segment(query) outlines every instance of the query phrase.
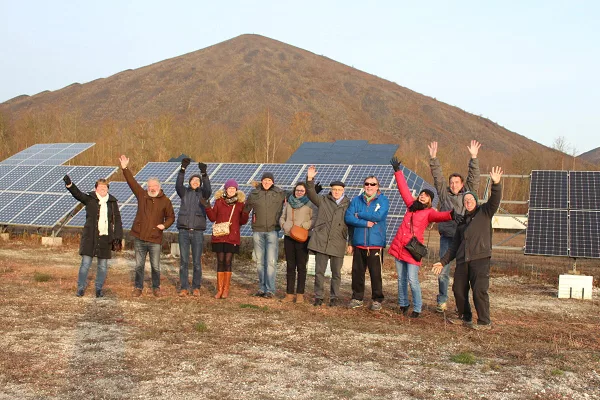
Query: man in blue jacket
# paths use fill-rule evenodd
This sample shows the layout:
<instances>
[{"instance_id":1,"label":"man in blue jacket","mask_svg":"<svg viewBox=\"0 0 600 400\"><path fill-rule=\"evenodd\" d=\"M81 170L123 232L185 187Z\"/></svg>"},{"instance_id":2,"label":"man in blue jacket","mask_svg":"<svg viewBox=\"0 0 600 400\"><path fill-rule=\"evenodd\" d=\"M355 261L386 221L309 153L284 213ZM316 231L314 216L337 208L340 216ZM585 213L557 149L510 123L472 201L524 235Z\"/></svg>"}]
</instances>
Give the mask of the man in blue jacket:
<instances>
[{"instance_id":1,"label":"man in blue jacket","mask_svg":"<svg viewBox=\"0 0 600 400\"><path fill-rule=\"evenodd\" d=\"M374 176L369 176L364 181L364 192L352 200L345 214L345 221L349 226L353 226L352 244L354 248L352 270L352 299L348 307L353 308L362 307L365 287L365 274L367 267L371 278L372 299L371 311L379 311L384 298L382 284L382 267L383 249L386 245L386 220L389 209L389 202L386 196L380 192L378 179Z\"/></svg>"},{"instance_id":2,"label":"man in blue jacket","mask_svg":"<svg viewBox=\"0 0 600 400\"><path fill-rule=\"evenodd\" d=\"M191 245L193 267L192 292L193 296L199 296L199 289L201 285L202 277L201 257L203 250L203 238L206 227L206 214L204 206L201 204L202 200L210 198L212 192L209 178L207 174L207 166L204 162L198 164L201 175L195 174L190 177L188 186L184 186L185 171L191 160L187 158L183 158L176 182L176 191L181 200L177 223L177 227L179 232L178 239L180 251L180 296L187 296L189 291L188 272L190 249Z\"/></svg>"}]
</instances>

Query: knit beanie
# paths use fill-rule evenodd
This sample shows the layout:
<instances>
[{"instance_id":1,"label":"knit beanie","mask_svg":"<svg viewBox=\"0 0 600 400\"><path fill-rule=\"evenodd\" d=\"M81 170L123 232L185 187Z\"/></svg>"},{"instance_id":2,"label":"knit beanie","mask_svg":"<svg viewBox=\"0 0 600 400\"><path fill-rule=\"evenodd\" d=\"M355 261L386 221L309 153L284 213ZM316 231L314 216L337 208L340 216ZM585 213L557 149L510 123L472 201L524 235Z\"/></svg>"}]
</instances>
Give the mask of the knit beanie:
<instances>
[{"instance_id":1,"label":"knit beanie","mask_svg":"<svg viewBox=\"0 0 600 400\"><path fill-rule=\"evenodd\" d=\"M233 187L237 190L238 189L238 185L235 179L230 179L226 181L224 185L225 190L229 188L229 187Z\"/></svg>"},{"instance_id":2,"label":"knit beanie","mask_svg":"<svg viewBox=\"0 0 600 400\"><path fill-rule=\"evenodd\" d=\"M463 205L464 203L464 199L465 199L467 195L472 195L474 198L476 203L478 203L478 197L476 193L472 191L468 191L464 193L463 198Z\"/></svg>"},{"instance_id":3,"label":"knit beanie","mask_svg":"<svg viewBox=\"0 0 600 400\"><path fill-rule=\"evenodd\" d=\"M261 181L265 179L270 179L275 183L274 177L273 173L269 172L264 172L261 178Z\"/></svg>"},{"instance_id":4,"label":"knit beanie","mask_svg":"<svg viewBox=\"0 0 600 400\"><path fill-rule=\"evenodd\" d=\"M434 201L435 196L434 192L429 189L425 188L424 190L423 188L419 194L420 195L422 193L426 193L430 198L433 203L433 199Z\"/></svg>"},{"instance_id":5,"label":"knit beanie","mask_svg":"<svg viewBox=\"0 0 600 400\"><path fill-rule=\"evenodd\" d=\"M191 184L192 179L197 178L200 180L200 184L202 183L202 179L200 175L198 174L192 174L194 175L190 176L188 183Z\"/></svg>"}]
</instances>

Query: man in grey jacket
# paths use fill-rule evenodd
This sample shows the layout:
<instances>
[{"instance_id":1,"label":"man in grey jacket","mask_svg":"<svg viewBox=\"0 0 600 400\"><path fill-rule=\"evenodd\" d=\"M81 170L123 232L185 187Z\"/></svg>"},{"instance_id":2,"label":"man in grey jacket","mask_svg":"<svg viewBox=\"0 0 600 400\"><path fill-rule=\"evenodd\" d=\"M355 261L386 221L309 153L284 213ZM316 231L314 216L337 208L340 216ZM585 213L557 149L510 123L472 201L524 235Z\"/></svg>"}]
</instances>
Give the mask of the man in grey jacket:
<instances>
[{"instance_id":1,"label":"man in grey jacket","mask_svg":"<svg viewBox=\"0 0 600 400\"><path fill-rule=\"evenodd\" d=\"M314 307L323 305L324 289L324 276L328 260L330 264L332 276L330 290L330 307L340 305L339 300L341 280L341 270L345 253L352 253L352 247L349 243L349 230L345 220L345 214L351 201L344 194L345 186L343 182L337 181L331 182L331 192L324 196L319 196L315 188L314 178L317 172L314 166L309 166L307 173L307 194L309 199L318 209L318 214L309 243L308 248L315 252L315 282L314 286L315 296Z\"/></svg>"},{"instance_id":2,"label":"man in grey jacket","mask_svg":"<svg viewBox=\"0 0 600 400\"><path fill-rule=\"evenodd\" d=\"M275 294L278 252L279 247L278 240L280 228L279 221L286 195L285 191L274 185L274 177L272 173L266 171L262 176L260 184L249 194L245 209L246 213L253 210L252 222L254 247L259 283L259 288L255 295L260 297L273 298Z\"/></svg>"},{"instance_id":3,"label":"man in grey jacket","mask_svg":"<svg viewBox=\"0 0 600 400\"><path fill-rule=\"evenodd\" d=\"M468 190L477 193L480 179L480 174L479 163L477 157L481 144L475 140L472 140L468 149L471 156L466 183L462 175L455 173L451 174L448 179L448 187L446 184L439 159L437 158L438 142L433 142L428 146L430 155L430 168L434 181L434 185L439 195L440 201L438 207L439 211L447 211L454 210L456 214L465 214L465 208L463 202L464 195ZM450 262L444 266L438 277L439 292L437 296L437 304L436 311L443 312L447 309L448 289L449 284ZM440 256L444 256L451 244L458 224L455 220L439 223L438 228L440 235Z\"/></svg>"}]
</instances>

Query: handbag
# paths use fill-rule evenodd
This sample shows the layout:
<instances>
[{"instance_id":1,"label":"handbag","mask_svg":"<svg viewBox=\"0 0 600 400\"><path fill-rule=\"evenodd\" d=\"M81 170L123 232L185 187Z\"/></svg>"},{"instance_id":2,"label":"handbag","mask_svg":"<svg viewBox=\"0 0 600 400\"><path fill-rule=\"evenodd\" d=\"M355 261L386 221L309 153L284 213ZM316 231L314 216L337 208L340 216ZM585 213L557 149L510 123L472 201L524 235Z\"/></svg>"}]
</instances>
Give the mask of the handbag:
<instances>
[{"instance_id":1,"label":"handbag","mask_svg":"<svg viewBox=\"0 0 600 400\"><path fill-rule=\"evenodd\" d=\"M290 229L289 236L296 241L302 243L307 241L308 237L308 230L300 226L295 225L294 222L294 210L292 207L292 228Z\"/></svg>"},{"instance_id":2,"label":"handbag","mask_svg":"<svg viewBox=\"0 0 600 400\"><path fill-rule=\"evenodd\" d=\"M414 212L411 216L411 232L413 236L408 243L404 246L406 250L410 253L414 260L419 261L427 255L428 250L426 246L418 240L414 234L413 225L413 218Z\"/></svg>"},{"instance_id":3,"label":"handbag","mask_svg":"<svg viewBox=\"0 0 600 400\"><path fill-rule=\"evenodd\" d=\"M231 220L235 209L235 203L232 209L229 221L225 222L217 223L213 224L213 228L212 235L215 236L225 236L229 235L230 231Z\"/></svg>"}]
</instances>

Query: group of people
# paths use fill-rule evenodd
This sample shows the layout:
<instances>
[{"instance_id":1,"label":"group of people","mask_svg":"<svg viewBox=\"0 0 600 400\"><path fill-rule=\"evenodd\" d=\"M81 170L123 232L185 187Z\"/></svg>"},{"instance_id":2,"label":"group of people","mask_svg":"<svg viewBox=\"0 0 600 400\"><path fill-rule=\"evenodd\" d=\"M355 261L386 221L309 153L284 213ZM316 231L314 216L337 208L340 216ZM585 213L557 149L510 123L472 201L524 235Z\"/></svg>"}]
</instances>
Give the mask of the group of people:
<instances>
[{"instance_id":1,"label":"group of people","mask_svg":"<svg viewBox=\"0 0 600 400\"><path fill-rule=\"evenodd\" d=\"M216 192L213 205L209 201L212 191L206 163L198 163L199 174L192 175L184 186L185 172L192 160L184 158L176 179L176 191L181 200L177 223L180 258L180 296L199 296L202 283L202 256L207 219L213 222L212 248L217 260L216 299L229 297L233 256L239 253L241 226L252 220L254 254L258 276L258 289L254 295L270 299L275 296L279 237L279 231L283 228L285 257L287 266L285 302L303 303L304 299L309 251L315 254L314 306L321 306L325 300L325 273L328 265L331 271L329 306L340 306L341 270L345 254L352 254L352 296L349 308L364 307L365 275L368 269L371 282L370 311L380 311L384 299L382 273L383 258L387 241L385 229L390 200L381 192L376 175L364 178L362 193L352 199L345 196L345 183L338 180L330 183L330 191L324 196L318 195L322 188L315 180L317 169L311 165L307 170L306 182L298 182L290 192L277 187L272 173L266 171L247 198L234 179L227 180L223 189ZM418 275L421 264L425 229L433 222L437 222L440 235L440 261L433 265L432 271L438 275L439 291L436 311L447 311L450 262L456 259L453 289L457 312L448 321L486 330L491 326L488 295L492 229L491 221L500 204L502 169L496 166L491 172L491 195L486 203L479 205L477 194L480 176L477 156L481 144L473 140L468 148L471 156L467 179L457 173L450 174L447 186L437 155L437 141L429 145L431 171L439 198L438 210L433 208L435 193L425 187L416 197L411 193L397 158L390 160L399 192L408 209L389 247L389 253L396 261L399 312L416 319L422 313L422 298ZM175 222L173 206L162 190L158 179L150 178L143 189L128 169L129 159L122 155L119 160L125 179L137 199L138 209L130 232L133 237L136 261L133 297L142 295L146 254L150 258L153 295L160 296L160 256L163 232ZM94 191L84 195L66 175L65 186L86 208L86 220L80 244L81 263L76 295L83 296L86 287L88 271L93 257L97 257L96 296L101 297L111 250L118 250L123 233L117 200L108 193L108 181L99 180ZM471 289L478 319L474 325L468 295ZM191 252L193 269L191 287L189 281L189 262ZM408 293L409 286L412 294L412 313Z\"/></svg>"}]
</instances>

